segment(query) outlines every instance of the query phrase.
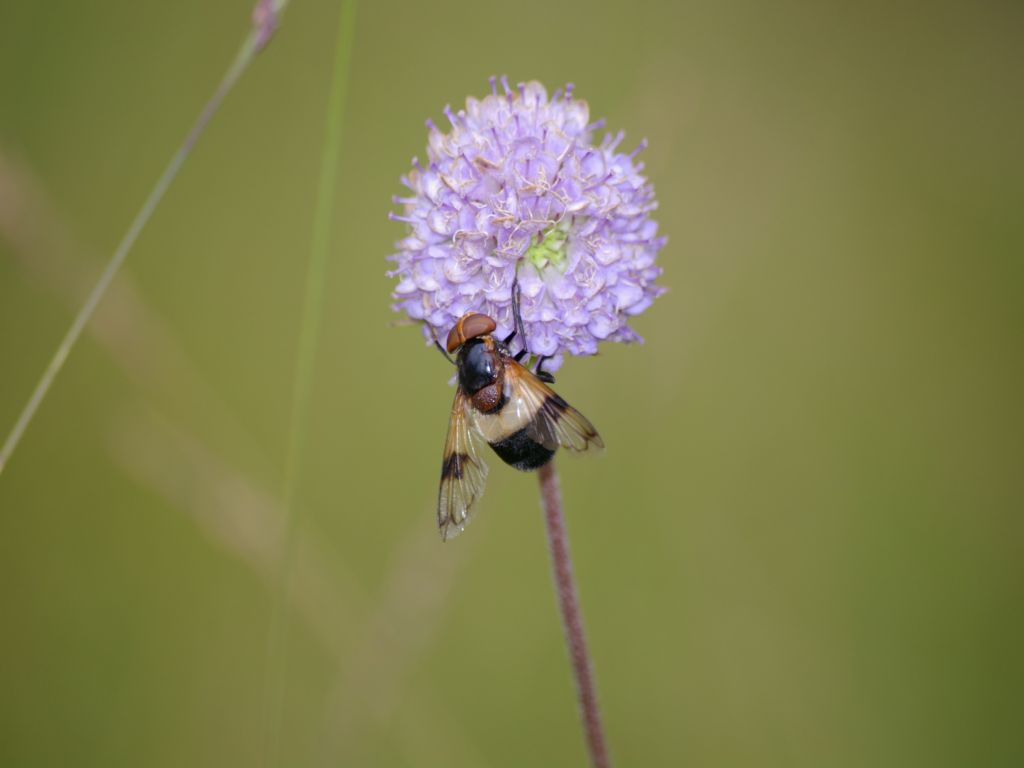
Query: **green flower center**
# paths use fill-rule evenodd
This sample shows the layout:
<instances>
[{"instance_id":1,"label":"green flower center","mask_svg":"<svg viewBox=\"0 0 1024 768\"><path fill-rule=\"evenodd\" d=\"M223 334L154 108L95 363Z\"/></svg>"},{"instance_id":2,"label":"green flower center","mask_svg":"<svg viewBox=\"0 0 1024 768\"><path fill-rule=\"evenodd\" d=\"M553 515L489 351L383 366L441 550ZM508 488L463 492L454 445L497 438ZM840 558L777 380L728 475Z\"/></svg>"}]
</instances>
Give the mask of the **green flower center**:
<instances>
[{"instance_id":1,"label":"green flower center","mask_svg":"<svg viewBox=\"0 0 1024 768\"><path fill-rule=\"evenodd\" d=\"M567 260L566 251L566 245L569 233L563 228L556 226L547 231L540 240L528 248L525 258L530 262L540 271L550 264L559 269L563 269Z\"/></svg>"}]
</instances>

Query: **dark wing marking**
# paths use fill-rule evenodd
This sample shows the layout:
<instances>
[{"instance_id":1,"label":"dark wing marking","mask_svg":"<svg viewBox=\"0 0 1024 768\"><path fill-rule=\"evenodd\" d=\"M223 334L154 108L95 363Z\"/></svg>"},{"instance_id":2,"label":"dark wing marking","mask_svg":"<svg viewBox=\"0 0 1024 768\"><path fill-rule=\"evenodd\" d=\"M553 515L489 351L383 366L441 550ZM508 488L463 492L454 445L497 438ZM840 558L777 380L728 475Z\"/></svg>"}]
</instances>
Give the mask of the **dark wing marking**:
<instances>
[{"instance_id":1,"label":"dark wing marking","mask_svg":"<svg viewBox=\"0 0 1024 768\"><path fill-rule=\"evenodd\" d=\"M442 465L437 513L439 530L444 541L457 536L469 521L475 503L483 493L488 468L478 452L476 429L472 419L471 404L462 389L458 387L453 403Z\"/></svg>"},{"instance_id":2,"label":"dark wing marking","mask_svg":"<svg viewBox=\"0 0 1024 768\"><path fill-rule=\"evenodd\" d=\"M560 446L575 452L596 451L605 446L597 431L587 419L526 368L512 360L505 360L506 376L510 384L509 404L518 412L530 413L532 417L527 427L528 434L539 443L552 450Z\"/></svg>"}]
</instances>

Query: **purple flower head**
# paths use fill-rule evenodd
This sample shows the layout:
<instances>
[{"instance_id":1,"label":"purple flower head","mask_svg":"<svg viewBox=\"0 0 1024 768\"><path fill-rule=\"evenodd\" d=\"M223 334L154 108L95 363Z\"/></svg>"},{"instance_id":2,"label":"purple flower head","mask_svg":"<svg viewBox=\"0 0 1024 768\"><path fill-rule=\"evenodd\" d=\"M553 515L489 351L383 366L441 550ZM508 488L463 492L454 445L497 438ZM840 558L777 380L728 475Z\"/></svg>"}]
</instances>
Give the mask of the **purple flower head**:
<instances>
[{"instance_id":1,"label":"purple flower head","mask_svg":"<svg viewBox=\"0 0 1024 768\"><path fill-rule=\"evenodd\" d=\"M643 312L664 289L653 284L661 271L654 259L664 241L650 215L656 207L653 188L641 173L643 165L634 159L645 143L627 155L616 151L624 135L607 135L595 146L591 136L604 122L590 123L587 103L573 99L571 84L550 99L539 82L522 83L513 91L503 77L501 94L491 78L492 93L481 100L468 97L464 111L444 110L452 129L446 133L429 121L428 165L413 160L414 169L402 181L412 195L393 199L405 208L390 217L408 224L408 233L390 259L397 262L394 309L423 324L426 339L443 339L460 316L471 309L494 318L499 337L512 331L511 289L516 274L521 288L521 310L530 354L554 356L547 369L557 369L563 354L594 355L600 341L640 341L640 337L626 324L629 316Z\"/></svg>"}]
</instances>

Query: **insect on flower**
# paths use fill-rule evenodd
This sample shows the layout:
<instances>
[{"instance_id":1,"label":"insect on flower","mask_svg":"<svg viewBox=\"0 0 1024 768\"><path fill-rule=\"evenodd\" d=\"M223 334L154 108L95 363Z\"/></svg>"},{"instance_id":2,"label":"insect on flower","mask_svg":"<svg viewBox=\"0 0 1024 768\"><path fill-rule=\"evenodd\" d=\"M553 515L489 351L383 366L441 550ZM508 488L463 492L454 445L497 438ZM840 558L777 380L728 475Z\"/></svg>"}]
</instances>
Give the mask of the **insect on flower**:
<instances>
[{"instance_id":1,"label":"insect on flower","mask_svg":"<svg viewBox=\"0 0 1024 768\"><path fill-rule=\"evenodd\" d=\"M542 84L531 80L512 88L505 77L491 79L491 93L481 99L467 98L464 108L443 110L449 125L443 129L429 119L426 163L413 159L413 168L401 179L409 193L392 199L402 210L388 215L407 226L390 259L394 264L393 309L420 326L427 344L433 341L458 369L458 384L444 456L438 513L443 538L460 534L483 490L486 474L480 443L487 442L503 461L525 471L545 465L560 445L579 452L602 446L592 424L550 389L551 375L568 356L595 355L601 343L641 341L629 322L663 293L656 256L666 241L652 216L658 204L638 156L647 142L622 152L623 132L600 134L605 120L591 121L588 103L576 98L571 84L549 96Z\"/></svg>"},{"instance_id":2,"label":"insect on flower","mask_svg":"<svg viewBox=\"0 0 1024 768\"><path fill-rule=\"evenodd\" d=\"M539 359L534 373L520 363L527 351L520 312L518 282L513 282L512 305L515 329L501 341L492 336L497 324L492 318L481 313L466 312L449 332L445 349L437 342L437 346L457 368L457 389L452 408L442 464L438 506L438 524L443 539L447 540L462 532L485 485L487 467L479 451L479 441L485 441L503 461L519 470L528 471L537 469L550 461L559 446L577 452L603 448L603 443L594 426L547 385L555 381L551 374L543 370L544 356ZM521 350L513 356L508 346L518 334ZM456 353L456 360L451 360L449 353Z\"/></svg>"}]
</instances>

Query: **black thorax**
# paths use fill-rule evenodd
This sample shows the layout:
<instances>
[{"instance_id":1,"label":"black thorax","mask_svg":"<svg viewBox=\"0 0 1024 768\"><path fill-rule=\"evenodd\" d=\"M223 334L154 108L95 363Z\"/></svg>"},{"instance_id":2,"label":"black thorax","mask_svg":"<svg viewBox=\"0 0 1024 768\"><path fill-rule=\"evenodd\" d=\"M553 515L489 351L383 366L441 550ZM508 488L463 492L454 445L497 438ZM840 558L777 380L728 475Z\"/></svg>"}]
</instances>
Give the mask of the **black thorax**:
<instances>
[{"instance_id":1,"label":"black thorax","mask_svg":"<svg viewBox=\"0 0 1024 768\"><path fill-rule=\"evenodd\" d=\"M471 395L489 385L494 383L498 377L499 363L496 358L498 353L487 349L481 338L475 338L467 342L460 350L457 359L459 383L463 390Z\"/></svg>"}]
</instances>

